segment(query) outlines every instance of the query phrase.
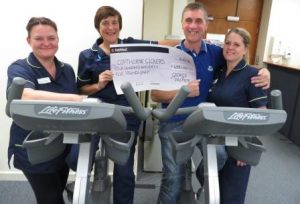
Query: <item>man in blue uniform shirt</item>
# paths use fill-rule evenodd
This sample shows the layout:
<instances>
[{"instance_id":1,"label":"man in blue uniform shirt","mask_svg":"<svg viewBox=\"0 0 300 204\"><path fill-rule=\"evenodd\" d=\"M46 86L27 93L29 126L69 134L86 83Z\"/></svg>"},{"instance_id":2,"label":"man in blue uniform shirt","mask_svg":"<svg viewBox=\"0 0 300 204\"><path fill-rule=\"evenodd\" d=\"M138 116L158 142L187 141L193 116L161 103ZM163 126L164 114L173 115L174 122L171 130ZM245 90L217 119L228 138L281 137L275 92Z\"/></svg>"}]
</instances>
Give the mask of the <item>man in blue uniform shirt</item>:
<instances>
[{"instance_id":1,"label":"man in blue uniform shirt","mask_svg":"<svg viewBox=\"0 0 300 204\"><path fill-rule=\"evenodd\" d=\"M207 30L208 22L207 13L202 4L198 3L189 3L184 9L182 13L182 27L185 37L185 38L178 47L180 49L186 52L193 57L196 68L196 80L189 82L187 86L190 90L188 97L183 104L182 107L194 106L207 101L208 91L212 84L214 73L216 69L225 63L225 61L222 55L222 48L211 44L206 43L203 39ZM159 132L159 136L161 141L161 145L163 168L163 172L158 200L158 204L177 204L180 199L181 187L184 179L185 165L177 165L172 156L172 145L168 137L173 133L171 132L181 131L183 122L186 116L175 116L168 121L160 123ZM170 91L152 90L151 95L153 101L162 103L163 107L167 106L179 90ZM262 77L256 77L252 79L258 86L268 86L269 81L268 77L270 73L266 70ZM218 166L220 170L226 160L226 154L223 154L224 148L221 147L217 149L218 153Z\"/></svg>"}]
</instances>

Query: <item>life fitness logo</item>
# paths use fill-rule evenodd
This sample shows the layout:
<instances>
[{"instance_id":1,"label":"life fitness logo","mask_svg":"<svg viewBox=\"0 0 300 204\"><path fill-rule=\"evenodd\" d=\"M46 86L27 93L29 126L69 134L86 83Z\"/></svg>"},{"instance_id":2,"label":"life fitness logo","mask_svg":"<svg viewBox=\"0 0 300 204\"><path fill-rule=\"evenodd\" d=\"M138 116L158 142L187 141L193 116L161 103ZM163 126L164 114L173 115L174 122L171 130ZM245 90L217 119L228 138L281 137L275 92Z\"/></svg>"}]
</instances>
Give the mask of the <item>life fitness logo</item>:
<instances>
[{"instance_id":1,"label":"life fitness logo","mask_svg":"<svg viewBox=\"0 0 300 204\"><path fill-rule=\"evenodd\" d=\"M59 106L55 105L53 106L49 105L42 108L41 106L38 112L36 113L39 115L55 116L70 117L80 117L85 116L88 114L89 110L89 108L85 107L67 106Z\"/></svg>"},{"instance_id":2,"label":"life fitness logo","mask_svg":"<svg viewBox=\"0 0 300 204\"><path fill-rule=\"evenodd\" d=\"M256 113L246 112L234 112L228 115L227 120L232 121L237 121L246 122L244 121L251 122L258 122L267 121L269 117L269 114Z\"/></svg>"}]
</instances>

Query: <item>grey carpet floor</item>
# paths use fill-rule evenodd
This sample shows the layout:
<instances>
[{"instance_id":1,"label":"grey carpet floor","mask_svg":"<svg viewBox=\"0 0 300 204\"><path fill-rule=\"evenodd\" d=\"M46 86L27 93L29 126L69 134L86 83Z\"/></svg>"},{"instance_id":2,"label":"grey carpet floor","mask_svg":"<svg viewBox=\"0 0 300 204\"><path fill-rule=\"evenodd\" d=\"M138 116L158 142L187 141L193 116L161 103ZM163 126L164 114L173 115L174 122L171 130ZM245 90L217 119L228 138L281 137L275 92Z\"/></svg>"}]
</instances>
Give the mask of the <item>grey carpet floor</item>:
<instances>
[{"instance_id":1,"label":"grey carpet floor","mask_svg":"<svg viewBox=\"0 0 300 204\"><path fill-rule=\"evenodd\" d=\"M286 138L279 134L274 134L276 135L263 137L261 138L267 150L262 156L260 164L257 166L252 168L245 204L300 204L300 148ZM33 193L29 185L26 181L0 181L0 204L35 204ZM148 183L155 184L156 188L136 188L135 197L135 204L155 204L159 189L160 174L147 174L137 183ZM69 204L68 200L65 204Z\"/></svg>"},{"instance_id":2,"label":"grey carpet floor","mask_svg":"<svg viewBox=\"0 0 300 204\"><path fill-rule=\"evenodd\" d=\"M269 136L261 138L267 150L262 156L261 161L258 166L252 168L246 199L246 204L300 204L300 148L285 137L279 134L276 134L272 137Z\"/></svg>"}]
</instances>

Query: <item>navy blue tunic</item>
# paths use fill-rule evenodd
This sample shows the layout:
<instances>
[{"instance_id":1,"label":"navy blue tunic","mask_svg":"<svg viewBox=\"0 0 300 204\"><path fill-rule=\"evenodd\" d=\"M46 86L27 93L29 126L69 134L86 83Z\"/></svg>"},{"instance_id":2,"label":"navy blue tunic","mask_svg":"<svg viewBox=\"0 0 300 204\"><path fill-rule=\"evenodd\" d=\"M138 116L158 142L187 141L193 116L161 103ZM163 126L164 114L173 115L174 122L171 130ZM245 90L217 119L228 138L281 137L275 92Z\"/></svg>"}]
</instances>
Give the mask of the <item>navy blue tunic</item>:
<instances>
[{"instance_id":1,"label":"navy blue tunic","mask_svg":"<svg viewBox=\"0 0 300 204\"><path fill-rule=\"evenodd\" d=\"M216 78L212 87L209 93L209 101L214 102L217 106L240 107L246 107L257 108L267 105L267 99L266 92L260 88L255 87L251 82L251 77L256 76L258 72L257 69L248 65L245 60L241 60L237 66L226 77L226 67L216 72ZM236 161L231 157L229 157L223 168L219 173L220 192L221 198L221 203L228 204L242 204L244 202L251 166L247 165L242 167L236 165Z\"/></svg>"},{"instance_id":2,"label":"navy blue tunic","mask_svg":"<svg viewBox=\"0 0 300 204\"><path fill-rule=\"evenodd\" d=\"M209 101L214 102L217 106L240 107L249 107L256 108L267 105L267 97L266 92L259 87L255 87L251 82L251 77L256 76L258 72L256 68L249 66L243 59L233 70L227 77L225 76L226 72L226 67L222 69L216 73L216 79L215 79L212 87L209 91Z\"/></svg>"},{"instance_id":3,"label":"navy blue tunic","mask_svg":"<svg viewBox=\"0 0 300 204\"><path fill-rule=\"evenodd\" d=\"M21 59L14 62L8 67L7 73L8 77L7 88L11 85L13 78L17 77L21 77L27 80L27 83L25 84L25 88L31 88L36 90L40 90L63 93L77 93L76 80L75 74L71 66L63 63L59 61L55 58L56 71L56 77L54 80L51 76L36 58L32 52L26 59ZM14 166L19 169L29 172L34 173L50 173L55 172L63 167L65 163L65 156L67 152L50 161L35 165L31 165L28 160L26 149L20 147L26 137L30 131L24 129L20 127L13 122L10 129L10 138L8 152L8 156L9 162L13 154L14 156Z\"/></svg>"},{"instance_id":4,"label":"navy blue tunic","mask_svg":"<svg viewBox=\"0 0 300 204\"><path fill-rule=\"evenodd\" d=\"M110 56L105 54L105 52L98 46L103 42L103 38L99 38L93 45L91 49L87 49L82 51L79 56L79 59L77 81L78 88L79 88L85 85L91 84L98 83L98 75L106 70L110 70ZM129 105L124 95L117 95L113 82L112 81L107 84L105 88L89 96L88 97L101 99L104 102L121 105L128 106ZM118 44L125 44L123 43L131 44L136 43L157 44L157 41L151 41L139 40L131 38L127 38L122 40L118 39ZM134 126L138 127L140 122L133 116L126 116L127 120L127 126Z\"/></svg>"}]
</instances>

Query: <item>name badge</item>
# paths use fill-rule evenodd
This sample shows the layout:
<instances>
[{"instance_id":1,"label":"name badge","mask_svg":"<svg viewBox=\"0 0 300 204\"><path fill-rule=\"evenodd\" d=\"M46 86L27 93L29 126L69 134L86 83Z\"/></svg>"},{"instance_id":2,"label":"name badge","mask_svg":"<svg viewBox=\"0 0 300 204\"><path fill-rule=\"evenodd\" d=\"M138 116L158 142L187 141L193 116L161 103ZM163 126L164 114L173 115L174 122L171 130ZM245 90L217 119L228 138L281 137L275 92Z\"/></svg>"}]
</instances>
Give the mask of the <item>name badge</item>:
<instances>
[{"instance_id":1,"label":"name badge","mask_svg":"<svg viewBox=\"0 0 300 204\"><path fill-rule=\"evenodd\" d=\"M38 83L41 84L46 84L51 82L50 78L48 77L43 77L45 78L41 78L37 79Z\"/></svg>"}]
</instances>

